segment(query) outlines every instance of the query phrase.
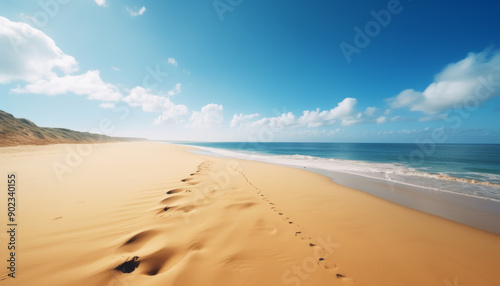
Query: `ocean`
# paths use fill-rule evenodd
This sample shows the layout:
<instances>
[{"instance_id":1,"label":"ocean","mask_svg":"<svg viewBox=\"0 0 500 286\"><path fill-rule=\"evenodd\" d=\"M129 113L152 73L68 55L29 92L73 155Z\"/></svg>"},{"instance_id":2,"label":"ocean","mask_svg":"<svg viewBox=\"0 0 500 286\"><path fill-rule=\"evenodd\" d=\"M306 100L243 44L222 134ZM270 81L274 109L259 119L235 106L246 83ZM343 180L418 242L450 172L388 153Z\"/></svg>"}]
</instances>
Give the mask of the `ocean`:
<instances>
[{"instance_id":1,"label":"ocean","mask_svg":"<svg viewBox=\"0 0 500 286\"><path fill-rule=\"evenodd\" d=\"M286 165L298 167L352 174L382 180L391 183L398 183L442 192L446 192L490 200L500 201L500 144L423 144L357 143L286 143L274 142L270 143L250 142L222 142L216 143L184 142L183 145L195 145L202 149L219 155Z\"/></svg>"}]
</instances>

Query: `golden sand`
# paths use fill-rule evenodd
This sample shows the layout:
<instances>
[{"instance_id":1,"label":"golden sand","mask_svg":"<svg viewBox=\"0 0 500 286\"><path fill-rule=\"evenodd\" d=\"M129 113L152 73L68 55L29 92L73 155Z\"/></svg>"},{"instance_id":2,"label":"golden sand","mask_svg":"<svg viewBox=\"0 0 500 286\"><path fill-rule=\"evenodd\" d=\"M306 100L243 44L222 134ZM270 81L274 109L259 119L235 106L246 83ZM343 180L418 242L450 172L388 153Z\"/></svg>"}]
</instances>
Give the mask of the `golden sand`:
<instances>
[{"instance_id":1,"label":"golden sand","mask_svg":"<svg viewBox=\"0 0 500 286\"><path fill-rule=\"evenodd\" d=\"M492 234L391 203L362 192L335 184L329 178L307 171L255 162L197 155L186 151L186 147L154 143L110 143L89 145L24 146L0 148L0 166L2 177L2 190L7 190L7 173L16 172L18 179L16 278L7 277L9 270L2 266L0 284L9 285L266 285L442 285L500 285L500 236ZM0 260L8 257L6 244L8 233L1 231ZM6 191L2 191L2 204L7 202ZM2 214L2 228L8 216Z\"/></svg>"}]
</instances>

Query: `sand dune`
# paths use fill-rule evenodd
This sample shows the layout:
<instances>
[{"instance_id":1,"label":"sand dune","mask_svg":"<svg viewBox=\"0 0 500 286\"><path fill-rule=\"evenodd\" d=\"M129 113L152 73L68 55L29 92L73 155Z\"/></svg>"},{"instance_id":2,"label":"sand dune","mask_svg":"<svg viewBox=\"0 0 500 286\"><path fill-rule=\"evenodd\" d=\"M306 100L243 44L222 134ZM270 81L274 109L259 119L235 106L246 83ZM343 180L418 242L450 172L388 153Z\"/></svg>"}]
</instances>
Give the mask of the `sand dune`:
<instances>
[{"instance_id":1,"label":"sand dune","mask_svg":"<svg viewBox=\"0 0 500 286\"><path fill-rule=\"evenodd\" d=\"M0 111L0 147L5 146L32 145L62 144L79 143L92 143L107 142L130 141L134 141L145 140L145 139L113 137L85 132L80 132L62 128L55 128L39 127L29 120L16 118L12 115L1 110Z\"/></svg>"},{"instance_id":2,"label":"sand dune","mask_svg":"<svg viewBox=\"0 0 500 286\"><path fill-rule=\"evenodd\" d=\"M0 148L0 168L3 173L14 171L19 175L19 266L16 280L6 277L6 270L2 269L0 283L7 285L499 285L500 237L462 225L396 205L358 191L334 184L328 178L306 171L254 162L202 156L186 152L186 147L153 143L92 144L92 152L62 178L56 175L51 167L56 162L64 162L68 151L65 145L16 147ZM6 249L2 248L0 255L6 257ZM2 242L7 236L2 232Z\"/></svg>"}]
</instances>

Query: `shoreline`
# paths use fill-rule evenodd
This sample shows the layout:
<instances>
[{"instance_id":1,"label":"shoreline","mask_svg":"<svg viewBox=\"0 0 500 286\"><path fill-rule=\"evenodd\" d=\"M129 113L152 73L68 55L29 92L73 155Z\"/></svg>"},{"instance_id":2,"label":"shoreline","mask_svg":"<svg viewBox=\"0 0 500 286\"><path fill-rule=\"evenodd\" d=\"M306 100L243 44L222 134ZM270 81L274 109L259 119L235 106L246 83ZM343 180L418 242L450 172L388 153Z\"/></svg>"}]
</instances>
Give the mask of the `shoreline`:
<instances>
[{"instance_id":1,"label":"shoreline","mask_svg":"<svg viewBox=\"0 0 500 286\"><path fill-rule=\"evenodd\" d=\"M447 192L490 200L494 200L500 202L500 174L476 172L474 177L470 175L450 175L453 173L457 174L456 171L444 170L431 172L427 171L429 168L410 167L400 162L376 161L361 158L353 159L337 158L320 156L316 154L305 154L292 152L281 150L280 151L285 153L264 152L263 149L257 150L236 149L220 146L209 146L193 144L171 143L190 147L194 147L211 153L220 154L223 156L235 157L250 160L262 161L281 165L305 167L349 174L375 179L391 181L400 184L439 191ZM442 144L447 145L458 146L463 145L467 146L470 144ZM478 188L483 190L480 191L482 195L471 194L476 192ZM492 190L497 195L488 194ZM499 146L499 144L488 144L486 145ZM452 190L458 187L461 191ZM470 193L472 187L476 188ZM276 142L279 144L285 144L287 143ZM351 144L363 144L361 143L348 143ZM411 144L398 144L401 145L413 145ZM303 152L308 153L307 148ZM314 162L313 166L308 162ZM338 168L340 167L346 167L346 169ZM398 176L404 178L402 181Z\"/></svg>"},{"instance_id":2,"label":"shoreline","mask_svg":"<svg viewBox=\"0 0 500 286\"><path fill-rule=\"evenodd\" d=\"M492 199L480 197L443 190L438 191L427 188L396 182L389 181L378 178L361 175L307 167L302 167L262 160L256 160L254 161L311 171L329 177L335 183L367 193L383 199L415 210L434 215L473 227L485 231L500 235L500 201ZM193 147L197 150L192 152L203 155L224 157L238 159L249 160L245 158L220 154L211 151L194 145L184 145L180 144L180 146Z\"/></svg>"},{"instance_id":3,"label":"shoreline","mask_svg":"<svg viewBox=\"0 0 500 286\"><path fill-rule=\"evenodd\" d=\"M311 171L259 162L192 154L193 147L145 142L85 145L91 150L59 181L52 167L55 162L65 163L72 145L59 145L0 148L0 173L15 171L19 176L19 227L18 271L16 280L8 280L6 269L0 271L0 280L7 285L223 285L315 285L446 285L446 281L457 281L462 285L499 285L496 269L500 262L500 236L408 208L360 191L337 184L328 177ZM121 270L128 261L138 261L128 274ZM0 257L6 257L6 249L1 248ZM5 201L5 192L0 197ZM7 237L2 233L0 239Z\"/></svg>"},{"instance_id":4,"label":"shoreline","mask_svg":"<svg viewBox=\"0 0 500 286\"><path fill-rule=\"evenodd\" d=\"M318 170L312 170L329 177L336 183L365 192L386 200L415 210L434 215L486 231L500 235L500 202L492 200L444 191L437 191L396 183L390 185L386 182L379 179L370 178L349 174L338 173L331 171Z\"/></svg>"}]
</instances>

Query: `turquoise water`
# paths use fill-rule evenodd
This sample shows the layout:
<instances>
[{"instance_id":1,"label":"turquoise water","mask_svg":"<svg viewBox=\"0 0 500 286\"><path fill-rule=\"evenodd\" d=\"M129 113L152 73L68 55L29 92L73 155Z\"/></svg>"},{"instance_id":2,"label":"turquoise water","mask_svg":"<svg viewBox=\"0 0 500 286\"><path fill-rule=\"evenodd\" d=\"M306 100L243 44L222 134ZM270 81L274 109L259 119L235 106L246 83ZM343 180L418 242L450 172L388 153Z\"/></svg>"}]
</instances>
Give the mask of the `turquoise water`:
<instances>
[{"instance_id":1,"label":"turquoise water","mask_svg":"<svg viewBox=\"0 0 500 286\"><path fill-rule=\"evenodd\" d=\"M209 151L229 156L297 166L301 166L360 175L417 186L452 192L484 198L500 200L500 144L427 144L423 145L413 144L355 143L283 143L225 142L223 143L185 143L183 144L200 146Z\"/></svg>"}]
</instances>

